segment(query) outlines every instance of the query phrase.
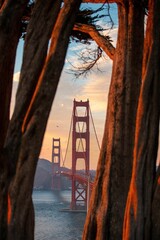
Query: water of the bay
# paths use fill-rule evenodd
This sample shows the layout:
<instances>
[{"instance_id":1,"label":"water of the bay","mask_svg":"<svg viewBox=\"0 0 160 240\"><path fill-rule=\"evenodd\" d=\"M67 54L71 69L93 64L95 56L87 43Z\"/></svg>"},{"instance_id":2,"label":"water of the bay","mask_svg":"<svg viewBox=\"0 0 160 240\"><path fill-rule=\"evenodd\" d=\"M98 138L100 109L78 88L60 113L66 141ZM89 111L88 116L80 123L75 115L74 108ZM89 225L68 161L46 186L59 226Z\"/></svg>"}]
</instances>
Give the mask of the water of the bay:
<instances>
[{"instance_id":1,"label":"water of the bay","mask_svg":"<svg viewBox=\"0 0 160 240\"><path fill-rule=\"evenodd\" d=\"M33 199L35 211L35 240L80 240L82 236L82 233L86 215L86 213L76 213L66 212L60 211L69 207L71 199L71 192L69 191L54 192L50 191L33 191Z\"/></svg>"}]
</instances>

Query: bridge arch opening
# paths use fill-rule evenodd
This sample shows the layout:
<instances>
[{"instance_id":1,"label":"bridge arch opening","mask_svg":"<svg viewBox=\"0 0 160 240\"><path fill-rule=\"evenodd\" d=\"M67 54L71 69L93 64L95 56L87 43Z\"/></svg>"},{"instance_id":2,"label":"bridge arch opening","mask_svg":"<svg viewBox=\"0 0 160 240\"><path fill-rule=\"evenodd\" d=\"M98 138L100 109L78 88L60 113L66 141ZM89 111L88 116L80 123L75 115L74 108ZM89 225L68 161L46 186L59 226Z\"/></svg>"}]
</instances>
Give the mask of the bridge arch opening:
<instances>
[{"instance_id":1,"label":"bridge arch opening","mask_svg":"<svg viewBox=\"0 0 160 240\"><path fill-rule=\"evenodd\" d=\"M77 138L76 141L76 152L85 152L86 151L86 139L82 138ZM84 154L84 159L85 157L85 153Z\"/></svg>"},{"instance_id":2,"label":"bridge arch opening","mask_svg":"<svg viewBox=\"0 0 160 240\"><path fill-rule=\"evenodd\" d=\"M77 158L76 165L76 173L78 171L82 171L80 172L85 173L86 172L85 168L86 169L85 161L84 158Z\"/></svg>"},{"instance_id":3,"label":"bridge arch opening","mask_svg":"<svg viewBox=\"0 0 160 240\"><path fill-rule=\"evenodd\" d=\"M78 106L76 106L75 116L82 117L86 116L86 107Z\"/></svg>"},{"instance_id":4,"label":"bridge arch opening","mask_svg":"<svg viewBox=\"0 0 160 240\"><path fill-rule=\"evenodd\" d=\"M76 122L76 132L81 133L85 133L87 131L87 127L86 122Z\"/></svg>"}]
</instances>

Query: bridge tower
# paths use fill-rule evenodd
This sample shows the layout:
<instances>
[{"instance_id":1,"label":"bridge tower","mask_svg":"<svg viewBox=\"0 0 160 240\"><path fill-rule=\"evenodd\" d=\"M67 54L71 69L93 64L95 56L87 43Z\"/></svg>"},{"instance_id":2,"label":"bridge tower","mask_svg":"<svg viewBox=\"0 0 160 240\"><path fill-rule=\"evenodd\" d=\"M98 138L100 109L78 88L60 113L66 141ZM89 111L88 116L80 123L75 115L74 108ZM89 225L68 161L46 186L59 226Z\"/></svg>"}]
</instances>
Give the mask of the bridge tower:
<instances>
[{"instance_id":1,"label":"bridge tower","mask_svg":"<svg viewBox=\"0 0 160 240\"><path fill-rule=\"evenodd\" d=\"M52 190L59 190L61 189L61 185L60 168L60 148L61 150L60 142L60 138L58 139L53 138L52 147Z\"/></svg>"},{"instance_id":2,"label":"bridge tower","mask_svg":"<svg viewBox=\"0 0 160 240\"><path fill-rule=\"evenodd\" d=\"M81 209L86 209L87 205L87 194L88 196L87 189L87 184L82 184L77 181L76 180L75 176L77 172L77 160L84 161L85 167L85 174L89 176L89 155L90 149L89 134L90 136L89 129L89 99L85 102L79 101L74 100L73 105L73 120L72 141L72 191L71 208L72 210ZM83 143L83 147L79 148L79 142ZM81 128L78 126L82 126L83 124L83 128L79 129Z\"/></svg>"}]
</instances>

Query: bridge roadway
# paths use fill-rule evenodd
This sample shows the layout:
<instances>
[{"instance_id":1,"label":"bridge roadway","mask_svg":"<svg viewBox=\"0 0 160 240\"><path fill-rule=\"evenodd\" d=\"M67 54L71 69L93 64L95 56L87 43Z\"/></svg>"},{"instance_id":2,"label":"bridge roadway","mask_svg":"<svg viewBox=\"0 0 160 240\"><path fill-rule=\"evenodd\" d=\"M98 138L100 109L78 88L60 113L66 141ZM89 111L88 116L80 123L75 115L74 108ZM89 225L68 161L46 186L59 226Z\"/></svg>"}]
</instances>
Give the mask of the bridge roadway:
<instances>
[{"instance_id":1,"label":"bridge roadway","mask_svg":"<svg viewBox=\"0 0 160 240\"><path fill-rule=\"evenodd\" d=\"M74 174L73 176L72 171L60 171L60 175L66 176L67 177L71 179L73 178L82 184L84 184L88 185L89 182L90 191L91 189L92 191L94 184L94 182L90 180L90 176L89 176L85 174L80 173L76 174ZM59 174L58 172L57 174Z\"/></svg>"}]
</instances>

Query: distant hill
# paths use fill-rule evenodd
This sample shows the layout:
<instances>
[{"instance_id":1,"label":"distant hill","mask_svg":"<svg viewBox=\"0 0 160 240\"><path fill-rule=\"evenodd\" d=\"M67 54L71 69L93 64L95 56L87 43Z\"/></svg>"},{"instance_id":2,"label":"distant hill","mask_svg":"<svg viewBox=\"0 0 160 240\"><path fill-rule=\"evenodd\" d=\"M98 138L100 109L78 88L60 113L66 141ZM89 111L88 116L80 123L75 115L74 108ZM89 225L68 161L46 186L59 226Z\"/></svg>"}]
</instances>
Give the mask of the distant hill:
<instances>
[{"instance_id":1,"label":"distant hill","mask_svg":"<svg viewBox=\"0 0 160 240\"><path fill-rule=\"evenodd\" d=\"M34 190L51 190L52 186L52 163L49 161L45 159L39 159L36 171L34 182ZM68 178L63 176L62 178L61 176L61 185L62 189L69 189L71 186L71 182ZM90 172L93 180L95 176L95 172L96 171L92 170ZM68 171L68 169L62 166L61 171ZM84 170L80 170L80 172L84 172Z\"/></svg>"},{"instance_id":2,"label":"distant hill","mask_svg":"<svg viewBox=\"0 0 160 240\"><path fill-rule=\"evenodd\" d=\"M36 171L34 182L34 189L47 189L45 190L51 189L52 177L52 166L51 162L45 159L39 159Z\"/></svg>"},{"instance_id":3,"label":"distant hill","mask_svg":"<svg viewBox=\"0 0 160 240\"><path fill-rule=\"evenodd\" d=\"M36 171L34 182L34 190L51 190L52 186L52 163L49 161L45 159L39 159ZM66 177L62 177L61 180L61 185L62 189L69 189L71 186L71 181ZM69 170L66 168L62 167L61 170L62 171Z\"/></svg>"},{"instance_id":4,"label":"distant hill","mask_svg":"<svg viewBox=\"0 0 160 240\"><path fill-rule=\"evenodd\" d=\"M43 169L49 173L52 173L52 164L49 160L43 159L39 159L38 164L38 166L36 167L41 168Z\"/></svg>"}]
</instances>

